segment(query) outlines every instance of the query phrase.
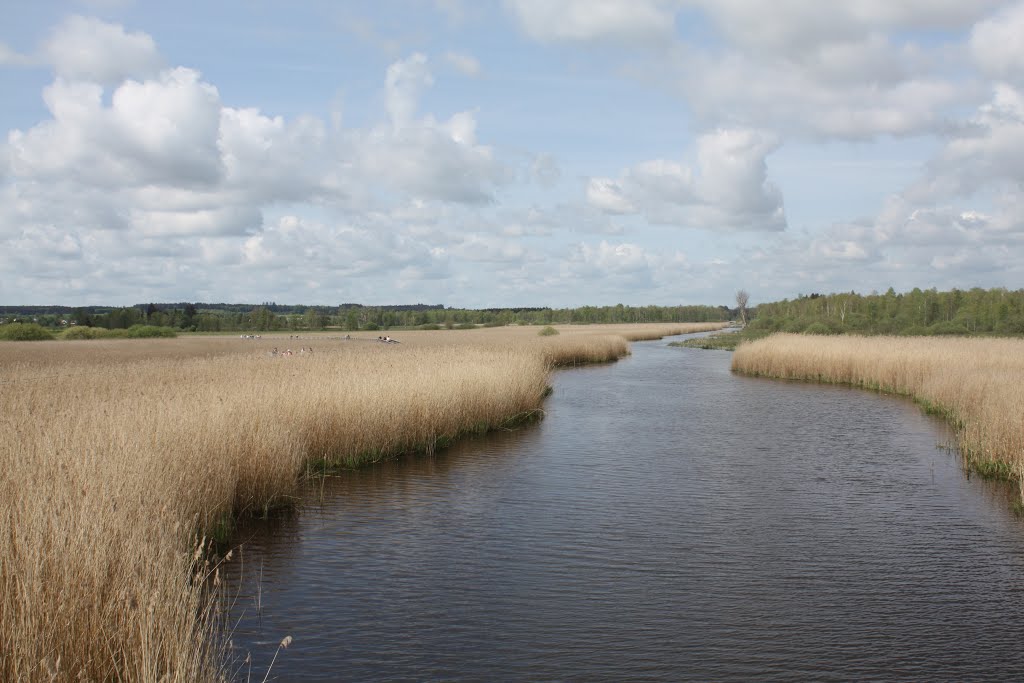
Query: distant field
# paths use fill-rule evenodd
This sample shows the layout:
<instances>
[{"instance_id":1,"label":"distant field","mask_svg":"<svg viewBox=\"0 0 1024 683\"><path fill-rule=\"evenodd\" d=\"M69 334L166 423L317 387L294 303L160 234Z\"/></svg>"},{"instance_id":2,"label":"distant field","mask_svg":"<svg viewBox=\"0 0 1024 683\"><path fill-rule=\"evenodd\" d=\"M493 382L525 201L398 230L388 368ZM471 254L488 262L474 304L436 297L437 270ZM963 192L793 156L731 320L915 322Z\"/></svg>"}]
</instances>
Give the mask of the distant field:
<instances>
[{"instance_id":1,"label":"distant field","mask_svg":"<svg viewBox=\"0 0 1024 683\"><path fill-rule=\"evenodd\" d=\"M0 510L6 531L0 535L0 680L160 680L213 681L226 672L215 631L217 603L209 591L218 570L208 537L222 533L233 517L287 503L302 474L330 464L355 463L443 445L460 434L488 429L539 414L552 366L613 360L629 352L626 340L721 328L721 325L559 326L557 335L540 337L536 326L393 333L399 344L380 344L378 333L276 334L252 340L234 336L199 336L170 339L7 342L0 357Z\"/></svg>"}]
</instances>

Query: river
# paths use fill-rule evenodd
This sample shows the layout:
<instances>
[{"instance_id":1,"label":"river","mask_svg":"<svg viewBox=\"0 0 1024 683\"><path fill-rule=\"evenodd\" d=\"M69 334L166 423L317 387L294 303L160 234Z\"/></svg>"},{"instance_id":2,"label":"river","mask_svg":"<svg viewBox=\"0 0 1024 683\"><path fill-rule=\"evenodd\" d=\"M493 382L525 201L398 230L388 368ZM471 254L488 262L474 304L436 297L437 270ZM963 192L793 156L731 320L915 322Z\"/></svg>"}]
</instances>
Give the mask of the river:
<instances>
[{"instance_id":1,"label":"river","mask_svg":"<svg viewBox=\"0 0 1024 683\"><path fill-rule=\"evenodd\" d=\"M558 371L541 422L460 442L431 457L403 458L307 485L297 511L240 529L242 581L233 580L234 655L252 652L251 680L261 681L282 637L294 638L272 665L271 681L412 680L1018 680L1024 670L1024 527L1006 487L965 477L945 426L907 400L853 389L734 376L729 370L730 353L670 347L664 341L633 343L633 355L616 363Z\"/></svg>"}]
</instances>

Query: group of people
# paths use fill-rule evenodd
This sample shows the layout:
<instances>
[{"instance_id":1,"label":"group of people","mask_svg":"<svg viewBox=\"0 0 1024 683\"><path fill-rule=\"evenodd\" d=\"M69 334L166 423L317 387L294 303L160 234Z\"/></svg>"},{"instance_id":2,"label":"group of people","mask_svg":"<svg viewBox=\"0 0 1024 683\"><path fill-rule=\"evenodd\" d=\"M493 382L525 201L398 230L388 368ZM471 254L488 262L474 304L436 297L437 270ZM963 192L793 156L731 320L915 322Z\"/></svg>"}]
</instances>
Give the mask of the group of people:
<instances>
[{"instance_id":1,"label":"group of people","mask_svg":"<svg viewBox=\"0 0 1024 683\"><path fill-rule=\"evenodd\" d=\"M400 343L398 340L394 339L389 336L378 336L377 341L384 343Z\"/></svg>"}]
</instances>

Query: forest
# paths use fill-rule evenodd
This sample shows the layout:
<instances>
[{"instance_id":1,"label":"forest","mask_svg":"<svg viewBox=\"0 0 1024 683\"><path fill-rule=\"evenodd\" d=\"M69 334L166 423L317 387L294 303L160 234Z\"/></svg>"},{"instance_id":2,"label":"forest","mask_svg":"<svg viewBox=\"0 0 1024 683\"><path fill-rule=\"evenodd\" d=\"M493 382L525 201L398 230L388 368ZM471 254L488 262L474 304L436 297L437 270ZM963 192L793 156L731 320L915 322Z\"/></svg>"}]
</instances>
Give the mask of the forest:
<instances>
[{"instance_id":1,"label":"forest","mask_svg":"<svg viewBox=\"0 0 1024 683\"><path fill-rule=\"evenodd\" d=\"M817 334L895 334L916 336L929 335L1015 335L1024 334L1024 290L1008 290L1004 288L939 291L915 289L906 293L897 293L891 288L883 294L860 295L854 292L822 295L815 293L790 300L759 304L753 311L753 319L748 327L753 332L767 333L776 331Z\"/></svg>"}]
</instances>

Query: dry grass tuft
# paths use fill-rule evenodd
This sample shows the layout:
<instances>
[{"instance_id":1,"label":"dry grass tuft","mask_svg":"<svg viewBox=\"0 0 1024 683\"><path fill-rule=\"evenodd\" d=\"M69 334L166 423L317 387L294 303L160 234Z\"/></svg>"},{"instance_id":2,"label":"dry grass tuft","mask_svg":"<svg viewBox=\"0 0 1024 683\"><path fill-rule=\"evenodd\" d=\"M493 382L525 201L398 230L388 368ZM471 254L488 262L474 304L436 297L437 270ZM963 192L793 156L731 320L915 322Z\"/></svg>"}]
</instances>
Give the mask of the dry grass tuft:
<instances>
[{"instance_id":1,"label":"dry grass tuft","mask_svg":"<svg viewBox=\"0 0 1024 683\"><path fill-rule=\"evenodd\" d=\"M777 334L765 339L741 345L734 354L732 366L735 371L753 375L847 384L912 396L930 410L945 415L957 430L960 448L970 465L982 472L1010 477L1020 481L1024 497L1024 340L985 338L866 337L830 337Z\"/></svg>"},{"instance_id":2,"label":"dry grass tuft","mask_svg":"<svg viewBox=\"0 0 1024 683\"><path fill-rule=\"evenodd\" d=\"M220 532L232 517L249 511L259 513L288 500L303 472L316 462L354 463L445 443L462 433L490 428L540 408L551 366L616 359L629 351L624 337L645 338L677 332L680 326L562 327L557 337L538 337L532 328L400 333L401 344L379 344L369 333L347 341L327 335L265 337L260 341L226 337L106 341L6 343L0 365L0 681L56 680L209 681L227 677L216 631L218 602L211 596L217 564L206 536ZM297 351L290 357L269 355L274 347Z\"/></svg>"}]
</instances>

